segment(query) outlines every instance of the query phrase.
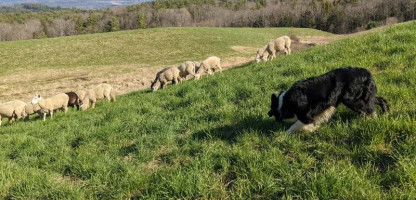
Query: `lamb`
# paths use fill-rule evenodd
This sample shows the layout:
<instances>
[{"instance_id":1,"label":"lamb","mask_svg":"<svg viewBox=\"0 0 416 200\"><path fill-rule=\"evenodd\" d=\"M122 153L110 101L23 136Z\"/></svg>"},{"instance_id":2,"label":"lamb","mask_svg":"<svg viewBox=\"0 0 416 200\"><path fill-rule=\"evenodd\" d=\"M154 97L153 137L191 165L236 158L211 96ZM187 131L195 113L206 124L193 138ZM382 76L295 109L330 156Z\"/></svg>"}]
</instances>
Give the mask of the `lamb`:
<instances>
[{"instance_id":1,"label":"lamb","mask_svg":"<svg viewBox=\"0 0 416 200\"><path fill-rule=\"evenodd\" d=\"M102 99L107 98L108 102L111 102L111 100L116 101L116 97L113 88L110 84L104 83L103 83L96 86L89 90L85 92L84 98L79 100L79 105L81 108L81 110L86 110L87 108L88 110L90 103L92 108L95 108L96 101Z\"/></svg>"},{"instance_id":2,"label":"lamb","mask_svg":"<svg viewBox=\"0 0 416 200\"><path fill-rule=\"evenodd\" d=\"M46 114L49 113L51 117L52 118L53 118L53 114L55 110L61 109L62 110L66 113L68 109L67 107L69 99L69 95L62 93L56 95L46 99L43 99L39 94L35 95L31 102L31 104L36 105L36 104L41 108L41 112L44 113L43 116L43 121L46 121Z\"/></svg>"},{"instance_id":3,"label":"lamb","mask_svg":"<svg viewBox=\"0 0 416 200\"><path fill-rule=\"evenodd\" d=\"M197 67L198 69L201 63L199 62L191 61L187 61L178 66L178 68L180 71L179 75L181 79L184 79L190 74L195 77L195 72Z\"/></svg>"},{"instance_id":4,"label":"lamb","mask_svg":"<svg viewBox=\"0 0 416 200\"><path fill-rule=\"evenodd\" d=\"M78 95L74 92L67 92L69 93L65 93L69 96L68 107L72 107L72 108L76 106L78 111L79 109L79 100Z\"/></svg>"},{"instance_id":5,"label":"lamb","mask_svg":"<svg viewBox=\"0 0 416 200\"><path fill-rule=\"evenodd\" d=\"M220 58L216 57L217 56L212 56L201 62L201 64L196 73L195 78L197 80L199 80L204 72L209 74L212 75L217 70L221 71L222 73L221 62Z\"/></svg>"},{"instance_id":6,"label":"lamb","mask_svg":"<svg viewBox=\"0 0 416 200\"><path fill-rule=\"evenodd\" d=\"M271 60L276 57L276 53L279 52L283 52L287 55L290 55L291 53L291 48L290 50L291 43L291 39L287 36L283 36L278 38L273 41L268 43L266 51L267 50L269 54L269 59Z\"/></svg>"},{"instance_id":7,"label":"lamb","mask_svg":"<svg viewBox=\"0 0 416 200\"><path fill-rule=\"evenodd\" d=\"M0 127L2 123L2 117L7 117L9 122L10 123L14 122L16 118L17 119L18 119L26 117L25 108L26 103L25 103L22 101L18 100L14 100L6 103L0 104Z\"/></svg>"},{"instance_id":8,"label":"lamb","mask_svg":"<svg viewBox=\"0 0 416 200\"><path fill-rule=\"evenodd\" d=\"M266 62L268 60L269 52L267 50L268 45L267 45L263 47L259 49L258 49L255 60L257 64L258 63L261 61Z\"/></svg>"},{"instance_id":9,"label":"lamb","mask_svg":"<svg viewBox=\"0 0 416 200\"><path fill-rule=\"evenodd\" d=\"M35 114L35 113L39 114L39 115L42 119L44 114L41 110L40 106L37 104L33 105L31 102L27 103L25 107L25 111L26 115L25 120L29 120L29 116Z\"/></svg>"},{"instance_id":10,"label":"lamb","mask_svg":"<svg viewBox=\"0 0 416 200\"><path fill-rule=\"evenodd\" d=\"M180 76L180 70L176 67L171 66L164 69L157 73L155 80L152 82L151 87L151 88L153 92L158 90L159 87L162 86L162 89L166 88L168 82L172 81L175 85L182 81L181 77Z\"/></svg>"}]
</instances>

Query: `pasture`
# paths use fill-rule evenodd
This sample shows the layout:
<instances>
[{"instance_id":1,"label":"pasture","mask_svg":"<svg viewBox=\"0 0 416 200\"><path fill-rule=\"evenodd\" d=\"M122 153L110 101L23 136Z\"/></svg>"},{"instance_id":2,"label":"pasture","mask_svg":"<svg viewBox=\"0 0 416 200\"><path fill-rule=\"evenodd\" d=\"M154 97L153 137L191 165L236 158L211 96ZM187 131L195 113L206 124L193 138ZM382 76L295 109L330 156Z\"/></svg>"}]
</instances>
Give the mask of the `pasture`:
<instances>
[{"instance_id":1,"label":"pasture","mask_svg":"<svg viewBox=\"0 0 416 200\"><path fill-rule=\"evenodd\" d=\"M0 198L35 199L274 199L416 199L416 90L416 22L409 22L380 31L336 41L330 44L283 56L266 63L242 65L211 76L204 76L200 81L187 81L182 84L152 93L148 90L134 92L119 97L115 103L99 102L96 108L81 112L57 113L52 121L33 120L0 127ZM391 112L387 115L376 118L363 118L341 105L330 122L314 132L289 135L284 132L291 124L277 124L267 114L270 104L270 94L287 89L297 80L319 75L336 68L349 65L365 67L373 73L380 94L390 102ZM162 49L157 55L151 59L126 47L136 46L129 43L121 44L117 51L102 47L103 54L85 50L89 57L74 56L70 53L58 52L56 59L41 59L42 55L30 62L29 58L39 56L29 50L19 53L23 59L8 65L3 73L8 73L16 67L27 67L31 69L38 67L75 67L87 65L95 66L134 63L140 60L156 65L179 62L185 59L201 59L209 52L223 57L238 54L223 47L231 41L222 40L223 36L213 34L200 41L205 42L194 55L191 49L181 53L177 48ZM250 35L252 29L240 31L252 39L235 37L235 45L262 44L277 32L264 33L262 40ZM20 41L12 44L21 49L31 43L43 43L47 45L64 41L70 46L73 37L33 41ZM123 41L120 37L130 37L132 32L99 35L113 38L107 43ZM2 50L2 54L12 55L21 51L11 48ZM94 35L82 36L98 44L101 40ZM237 31L224 29L230 36L237 35ZM11 43L0 43L2 49ZM194 33L186 37L196 37L201 36ZM2 58L2 66L9 63ZM175 29L179 32L192 29ZM158 37L150 40L163 40Z\"/></svg>"}]
</instances>

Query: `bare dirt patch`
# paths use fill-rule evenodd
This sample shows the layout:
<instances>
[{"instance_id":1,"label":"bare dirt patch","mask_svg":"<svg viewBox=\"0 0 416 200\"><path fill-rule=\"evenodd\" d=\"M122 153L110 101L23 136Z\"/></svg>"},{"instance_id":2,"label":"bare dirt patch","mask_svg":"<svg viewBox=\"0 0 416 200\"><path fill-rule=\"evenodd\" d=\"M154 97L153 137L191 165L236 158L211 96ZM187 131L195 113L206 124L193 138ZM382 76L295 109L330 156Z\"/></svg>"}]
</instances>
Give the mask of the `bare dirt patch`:
<instances>
[{"instance_id":1,"label":"bare dirt patch","mask_svg":"<svg viewBox=\"0 0 416 200\"><path fill-rule=\"evenodd\" d=\"M7 75L0 78L0 98L2 103L14 99L20 99L27 102L32 98L35 93L47 96L53 95L62 92L76 91L80 89L84 89L103 82L112 84L118 95L129 93L133 91L142 90L150 87L151 82L155 77L156 73L167 66L156 66L152 67L143 64L106 66L98 68L86 67L74 69L51 69L23 71L14 75ZM222 65L224 69L242 65L253 61L258 47L232 46L233 50L242 54L242 56L222 58ZM300 51L316 45L323 45L346 36L338 36L324 37L320 36L300 37L299 40L292 43L292 52ZM245 57L243 55L252 55Z\"/></svg>"}]
</instances>

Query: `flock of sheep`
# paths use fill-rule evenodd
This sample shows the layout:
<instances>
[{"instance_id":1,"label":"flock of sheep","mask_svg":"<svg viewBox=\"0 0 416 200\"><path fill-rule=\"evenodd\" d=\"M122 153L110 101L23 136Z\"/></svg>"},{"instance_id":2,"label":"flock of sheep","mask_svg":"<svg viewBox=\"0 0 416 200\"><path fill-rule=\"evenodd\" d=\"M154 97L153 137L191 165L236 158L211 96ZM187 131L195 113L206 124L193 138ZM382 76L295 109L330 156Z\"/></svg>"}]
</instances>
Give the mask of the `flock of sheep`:
<instances>
[{"instance_id":1,"label":"flock of sheep","mask_svg":"<svg viewBox=\"0 0 416 200\"><path fill-rule=\"evenodd\" d=\"M43 98L37 93L31 101L31 102L26 103L20 100L16 100L1 104L0 105L0 126L2 121L2 117L7 117L9 120L9 124L18 119L24 118L29 120L29 116L37 113L42 117L45 122L47 113L53 118L54 111L59 110L66 112L68 111L68 107L73 107L77 106L77 109L85 110L89 108L90 104L94 109L96 101L102 99L106 98L110 102L111 100L115 101L116 100L114 92L112 86L108 84L104 83L93 87L88 90L80 90L76 92L60 93L51 97L47 98Z\"/></svg>"},{"instance_id":2,"label":"flock of sheep","mask_svg":"<svg viewBox=\"0 0 416 200\"><path fill-rule=\"evenodd\" d=\"M20 100L16 100L1 104L0 105L0 126L4 117L8 118L10 124L17 119L24 119L28 120L30 115L39 114L44 121L46 120L46 116L48 113L52 119L54 111L60 110L67 112L69 107L77 107L77 110L87 110L90 106L94 108L97 101L98 100L106 98L110 102L111 100L116 101L115 94L111 85L106 83L102 83L87 90L80 90L76 92L61 93L45 99L37 93L31 101L31 102L26 103ZM199 80L203 74L213 75L217 71L222 71L220 58L213 56L201 62L193 61L188 61L183 63L178 66L170 66L158 72L154 81L152 81L151 87L152 91L157 91L160 87L165 88L169 82L176 84L181 83L188 75L192 75L195 80ZM291 51L290 47L291 43L291 39L287 36L283 36L276 39L257 51L256 62L267 61L275 58L277 52L283 52L287 55L290 55Z\"/></svg>"}]
</instances>

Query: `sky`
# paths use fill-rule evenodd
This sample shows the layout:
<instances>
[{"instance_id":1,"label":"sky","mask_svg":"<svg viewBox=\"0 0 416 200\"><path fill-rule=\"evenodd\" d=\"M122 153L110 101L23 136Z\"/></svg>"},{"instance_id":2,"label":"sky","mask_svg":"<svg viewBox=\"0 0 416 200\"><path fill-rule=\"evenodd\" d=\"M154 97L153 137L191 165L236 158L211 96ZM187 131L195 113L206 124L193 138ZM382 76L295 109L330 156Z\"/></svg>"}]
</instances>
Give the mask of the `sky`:
<instances>
[{"instance_id":1,"label":"sky","mask_svg":"<svg viewBox=\"0 0 416 200\"><path fill-rule=\"evenodd\" d=\"M49 6L56 7L58 6L68 8L91 9L101 9L111 7L119 6L123 6L142 3L142 2L151 1L149 0L0 0L0 5L11 5L25 3L38 3L43 4Z\"/></svg>"}]
</instances>

